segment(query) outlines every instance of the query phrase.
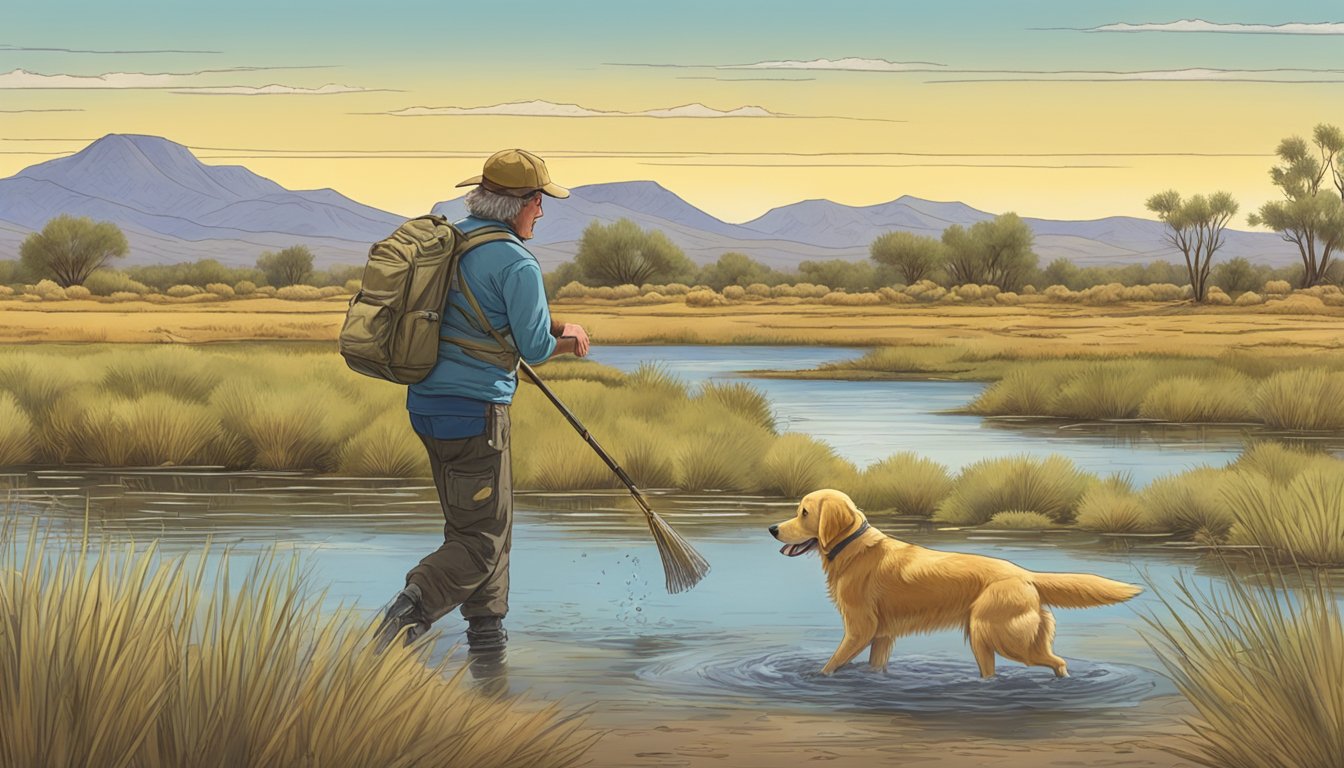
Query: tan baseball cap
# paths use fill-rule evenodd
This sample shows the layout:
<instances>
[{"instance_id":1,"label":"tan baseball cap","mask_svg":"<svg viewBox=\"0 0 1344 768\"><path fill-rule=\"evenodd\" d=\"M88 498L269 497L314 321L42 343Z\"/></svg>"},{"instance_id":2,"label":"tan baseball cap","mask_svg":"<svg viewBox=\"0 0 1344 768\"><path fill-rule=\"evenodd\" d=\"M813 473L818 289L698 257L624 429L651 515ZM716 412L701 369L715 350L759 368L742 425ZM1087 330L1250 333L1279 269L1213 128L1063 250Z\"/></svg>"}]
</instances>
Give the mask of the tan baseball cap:
<instances>
[{"instance_id":1,"label":"tan baseball cap","mask_svg":"<svg viewBox=\"0 0 1344 768\"><path fill-rule=\"evenodd\" d=\"M537 189L554 198L567 198L570 193L568 189L552 183L545 163L540 157L521 149L507 149L496 153L486 160L482 174L468 179L455 186L459 187L479 185L492 192L516 196L523 196Z\"/></svg>"}]
</instances>

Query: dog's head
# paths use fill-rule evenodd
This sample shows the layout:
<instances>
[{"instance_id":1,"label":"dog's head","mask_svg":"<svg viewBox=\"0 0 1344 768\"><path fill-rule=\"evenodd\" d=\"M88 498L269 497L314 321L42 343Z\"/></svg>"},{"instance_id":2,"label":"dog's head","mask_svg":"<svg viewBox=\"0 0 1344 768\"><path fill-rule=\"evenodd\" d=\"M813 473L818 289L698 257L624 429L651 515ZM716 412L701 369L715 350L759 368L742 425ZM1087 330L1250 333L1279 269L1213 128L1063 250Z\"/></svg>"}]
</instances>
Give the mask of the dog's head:
<instances>
[{"instance_id":1,"label":"dog's head","mask_svg":"<svg viewBox=\"0 0 1344 768\"><path fill-rule=\"evenodd\" d=\"M822 489L808 494L801 500L794 518L770 527L769 532L786 545L780 549L782 554L793 557L808 553L819 546L824 551L829 551L833 546L858 527L865 518L847 494L836 490Z\"/></svg>"}]
</instances>

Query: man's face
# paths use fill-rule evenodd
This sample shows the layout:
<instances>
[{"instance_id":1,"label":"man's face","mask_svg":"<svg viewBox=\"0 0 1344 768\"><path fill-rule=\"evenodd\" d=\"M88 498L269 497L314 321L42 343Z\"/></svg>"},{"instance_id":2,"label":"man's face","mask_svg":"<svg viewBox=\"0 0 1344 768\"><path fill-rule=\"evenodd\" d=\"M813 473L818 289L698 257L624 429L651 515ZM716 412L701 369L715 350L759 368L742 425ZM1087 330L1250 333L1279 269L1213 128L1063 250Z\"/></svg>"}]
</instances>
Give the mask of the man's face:
<instances>
[{"instance_id":1,"label":"man's face","mask_svg":"<svg viewBox=\"0 0 1344 768\"><path fill-rule=\"evenodd\" d=\"M520 238L525 240L532 239L535 221L543 216L542 203L543 193L537 192L530 196L514 222L514 229Z\"/></svg>"}]
</instances>

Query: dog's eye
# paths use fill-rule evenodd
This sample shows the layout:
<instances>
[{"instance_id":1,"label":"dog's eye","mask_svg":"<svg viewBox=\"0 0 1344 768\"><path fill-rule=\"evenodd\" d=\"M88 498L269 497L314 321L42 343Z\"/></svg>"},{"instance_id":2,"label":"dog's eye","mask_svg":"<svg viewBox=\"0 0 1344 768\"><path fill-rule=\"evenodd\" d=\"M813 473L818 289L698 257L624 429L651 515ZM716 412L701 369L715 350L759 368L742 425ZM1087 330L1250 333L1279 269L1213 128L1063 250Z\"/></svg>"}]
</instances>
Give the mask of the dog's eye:
<instances>
[{"instance_id":1,"label":"dog's eye","mask_svg":"<svg viewBox=\"0 0 1344 768\"><path fill-rule=\"evenodd\" d=\"M808 510L804 509L801 516L805 518L808 514Z\"/></svg>"}]
</instances>

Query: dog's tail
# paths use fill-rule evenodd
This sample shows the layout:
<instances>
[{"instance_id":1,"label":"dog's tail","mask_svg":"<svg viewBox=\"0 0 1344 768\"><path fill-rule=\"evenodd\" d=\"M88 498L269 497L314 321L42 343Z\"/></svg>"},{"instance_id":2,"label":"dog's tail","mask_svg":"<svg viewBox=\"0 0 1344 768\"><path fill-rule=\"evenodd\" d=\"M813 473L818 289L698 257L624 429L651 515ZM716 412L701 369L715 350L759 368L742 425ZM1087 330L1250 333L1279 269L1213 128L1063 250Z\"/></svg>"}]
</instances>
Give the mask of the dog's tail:
<instances>
[{"instance_id":1,"label":"dog's tail","mask_svg":"<svg viewBox=\"0 0 1344 768\"><path fill-rule=\"evenodd\" d=\"M1061 573L1033 573L1032 580L1044 604L1066 608L1077 608L1098 606L1122 602L1130 599L1142 592L1141 587L1089 574Z\"/></svg>"}]
</instances>

